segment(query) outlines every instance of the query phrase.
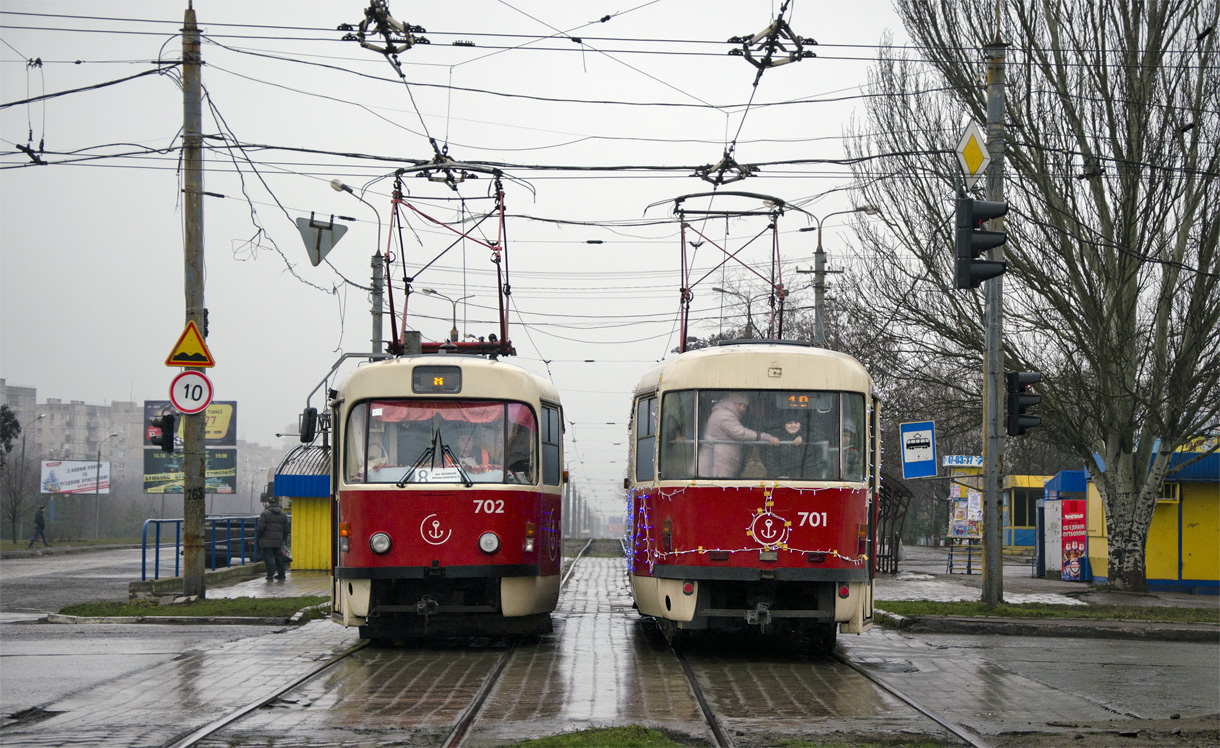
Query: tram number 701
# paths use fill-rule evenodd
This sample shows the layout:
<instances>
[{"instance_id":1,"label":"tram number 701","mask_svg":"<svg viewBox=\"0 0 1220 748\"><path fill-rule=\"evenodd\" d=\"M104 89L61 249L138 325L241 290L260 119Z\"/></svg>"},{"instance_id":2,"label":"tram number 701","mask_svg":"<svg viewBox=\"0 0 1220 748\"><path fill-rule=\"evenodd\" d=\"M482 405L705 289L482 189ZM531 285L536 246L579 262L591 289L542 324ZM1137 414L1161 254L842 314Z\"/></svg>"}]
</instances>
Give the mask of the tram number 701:
<instances>
[{"instance_id":1,"label":"tram number 701","mask_svg":"<svg viewBox=\"0 0 1220 748\"><path fill-rule=\"evenodd\" d=\"M827 512L798 512L800 519L799 526L824 527L828 527Z\"/></svg>"},{"instance_id":2,"label":"tram number 701","mask_svg":"<svg viewBox=\"0 0 1220 748\"><path fill-rule=\"evenodd\" d=\"M484 499L474 499L475 509L475 513L504 513L504 500Z\"/></svg>"}]
</instances>

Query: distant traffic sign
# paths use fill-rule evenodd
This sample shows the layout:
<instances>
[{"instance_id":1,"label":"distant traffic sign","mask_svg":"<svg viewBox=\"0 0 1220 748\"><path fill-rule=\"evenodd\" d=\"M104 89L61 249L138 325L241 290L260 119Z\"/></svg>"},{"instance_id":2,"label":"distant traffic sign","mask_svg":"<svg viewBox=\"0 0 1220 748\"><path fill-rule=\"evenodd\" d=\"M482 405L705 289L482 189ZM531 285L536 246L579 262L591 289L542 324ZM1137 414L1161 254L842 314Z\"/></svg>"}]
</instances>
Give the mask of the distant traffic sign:
<instances>
[{"instance_id":1,"label":"distant traffic sign","mask_svg":"<svg viewBox=\"0 0 1220 748\"><path fill-rule=\"evenodd\" d=\"M934 477L937 473L935 453L934 422L900 423L900 437L902 452L903 474L904 479L927 477Z\"/></svg>"},{"instance_id":2,"label":"distant traffic sign","mask_svg":"<svg viewBox=\"0 0 1220 748\"><path fill-rule=\"evenodd\" d=\"M213 392L212 384L206 375L200 372L186 371L175 377L171 385L170 392L171 402L176 409L185 414L194 414L205 410L212 400Z\"/></svg>"},{"instance_id":3,"label":"distant traffic sign","mask_svg":"<svg viewBox=\"0 0 1220 748\"><path fill-rule=\"evenodd\" d=\"M187 325L165 362L166 367L214 367L215 363L194 321L190 321Z\"/></svg>"}]
</instances>

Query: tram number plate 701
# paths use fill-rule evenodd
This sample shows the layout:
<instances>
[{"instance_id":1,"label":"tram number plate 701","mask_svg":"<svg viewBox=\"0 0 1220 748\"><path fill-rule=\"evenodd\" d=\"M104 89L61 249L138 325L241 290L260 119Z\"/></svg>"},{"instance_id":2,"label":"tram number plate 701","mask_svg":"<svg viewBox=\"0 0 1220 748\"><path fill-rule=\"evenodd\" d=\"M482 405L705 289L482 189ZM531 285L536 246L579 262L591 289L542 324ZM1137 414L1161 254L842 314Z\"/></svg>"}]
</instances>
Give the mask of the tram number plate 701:
<instances>
[{"instance_id":1,"label":"tram number plate 701","mask_svg":"<svg viewBox=\"0 0 1220 748\"><path fill-rule=\"evenodd\" d=\"M799 526L824 527L828 527L827 512L798 512L800 519Z\"/></svg>"},{"instance_id":2,"label":"tram number plate 701","mask_svg":"<svg viewBox=\"0 0 1220 748\"><path fill-rule=\"evenodd\" d=\"M484 499L474 499L475 513L504 513L504 500Z\"/></svg>"}]
</instances>

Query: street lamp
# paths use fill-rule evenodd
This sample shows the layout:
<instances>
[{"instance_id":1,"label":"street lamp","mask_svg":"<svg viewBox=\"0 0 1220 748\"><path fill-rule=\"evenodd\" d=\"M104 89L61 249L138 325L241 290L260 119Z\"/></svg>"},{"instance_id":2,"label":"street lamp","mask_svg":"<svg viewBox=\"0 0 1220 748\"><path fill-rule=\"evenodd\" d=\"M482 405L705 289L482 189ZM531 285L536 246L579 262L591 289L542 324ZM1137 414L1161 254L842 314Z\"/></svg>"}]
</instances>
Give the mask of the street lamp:
<instances>
[{"instance_id":1,"label":"street lamp","mask_svg":"<svg viewBox=\"0 0 1220 748\"><path fill-rule=\"evenodd\" d=\"M379 211L371 204L355 193L352 188L336 178L330 181L330 186L336 191L347 192L374 211L377 221L378 236L374 254L371 259L372 277L372 293L371 297L373 322L372 339L373 353L382 353L382 297L384 265L383 256L380 249L381 233L381 220Z\"/></svg>"},{"instance_id":2,"label":"street lamp","mask_svg":"<svg viewBox=\"0 0 1220 748\"><path fill-rule=\"evenodd\" d=\"M746 312L746 330L745 335L747 339L753 339L752 314L751 307L753 298L739 292L718 287L713 287L712 291L723 294L731 295L739 299L744 303Z\"/></svg>"},{"instance_id":3,"label":"street lamp","mask_svg":"<svg viewBox=\"0 0 1220 748\"><path fill-rule=\"evenodd\" d=\"M815 296L815 342L819 345L825 345L826 341L823 317L824 307L825 273L825 256L822 245L822 224L825 219L835 215L859 212L863 212L868 215L876 215L881 211L874 205L865 205L846 210L833 212L825 215L817 221L818 242L815 254L814 284ZM814 227L799 228L799 232L814 231Z\"/></svg>"},{"instance_id":4,"label":"street lamp","mask_svg":"<svg viewBox=\"0 0 1220 748\"><path fill-rule=\"evenodd\" d=\"M26 451L25 452L26 438L26 431L29 426L47 416L44 412L21 427L22 439L21 464L21 478L20 487L22 503L24 503L27 480L27 469L25 461Z\"/></svg>"},{"instance_id":5,"label":"street lamp","mask_svg":"<svg viewBox=\"0 0 1220 748\"><path fill-rule=\"evenodd\" d=\"M456 324L456 305L460 302L473 297L473 295L468 295L455 300L430 288L422 288L422 293L429 295L434 295L452 302L452 315L453 325L450 334L450 342L456 342L460 339Z\"/></svg>"},{"instance_id":6,"label":"street lamp","mask_svg":"<svg viewBox=\"0 0 1220 748\"><path fill-rule=\"evenodd\" d=\"M97 452L97 457L95 465L95 540L100 538L100 497L99 493L100 483L100 461L102 445L111 438L118 436L118 433L113 433L100 441Z\"/></svg>"}]
</instances>

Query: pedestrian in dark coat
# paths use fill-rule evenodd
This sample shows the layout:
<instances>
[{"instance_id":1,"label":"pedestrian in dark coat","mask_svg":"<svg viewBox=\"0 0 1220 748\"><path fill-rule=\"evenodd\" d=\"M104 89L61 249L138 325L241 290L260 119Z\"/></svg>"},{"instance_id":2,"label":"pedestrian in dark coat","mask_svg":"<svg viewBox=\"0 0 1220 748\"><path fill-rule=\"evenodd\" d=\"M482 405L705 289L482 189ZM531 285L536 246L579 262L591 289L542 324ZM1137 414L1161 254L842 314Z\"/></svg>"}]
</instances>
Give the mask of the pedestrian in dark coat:
<instances>
[{"instance_id":1,"label":"pedestrian in dark coat","mask_svg":"<svg viewBox=\"0 0 1220 748\"><path fill-rule=\"evenodd\" d=\"M29 543L28 548L32 548L35 541L41 538L44 546L49 547L45 534L45 528L44 507L39 506L34 516L34 533Z\"/></svg>"},{"instance_id":2,"label":"pedestrian in dark coat","mask_svg":"<svg viewBox=\"0 0 1220 748\"><path fill-rule=\"evenodd\" d=\"M273 577L273 567L276 579L286 579L285 564L282 549L290 536L290 518L282 511L277 497L272 497L265 503L266 507L260 516L257 525L257 545L265 564L266 578L269 582Z\"/></svg>"}]
</instances>

